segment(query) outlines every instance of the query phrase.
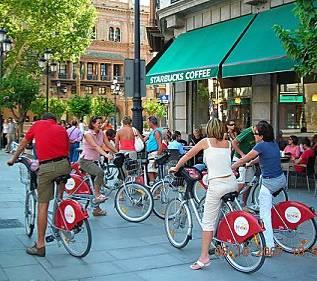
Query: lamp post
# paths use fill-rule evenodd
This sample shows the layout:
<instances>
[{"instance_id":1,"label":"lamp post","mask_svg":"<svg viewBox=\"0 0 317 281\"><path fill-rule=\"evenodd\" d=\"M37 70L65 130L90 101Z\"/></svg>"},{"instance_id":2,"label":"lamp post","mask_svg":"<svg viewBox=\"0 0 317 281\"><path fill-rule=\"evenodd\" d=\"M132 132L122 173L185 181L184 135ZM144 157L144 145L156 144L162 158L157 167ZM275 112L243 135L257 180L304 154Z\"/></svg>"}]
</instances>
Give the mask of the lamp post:
<instances>
[{"instance_id":1,"label":"lamp post","mask_svg":"<svg viewBox=\"0 0 317 281\"><path fill-rule=\"evenodd\" d=\"M138 129L142 134L143 128L142 110L143 110L141 102L141 94L140 71L140 34L140 0L134 0L134 21L135 19L134 26L135 26L134 33L135 42L134 43L134 88L133 103L132 114L133 126Z\"/></svg>"},{"instance_id":2,"label":"lamp post","mask_svg":"<svg viewBox=\"0 0 317 281\"><path fill-rule=\"evenodd\" d=\"M116 76L113 80L113 82L111 86L112 93L114 96L115 111L114 120L114 129L116 132L117 128L117 95L119 95L120 87L120 83L119 85L118 80Z\"/></svg>"},{"instance_id":3,"label":"lamp post","mask_svg":"<svg viewBox=\"0 0 317 281\"><path fill-rule=\"evenodd\" d=\"M46 79L46 112L50 111L49 110L49 76L50 72L56 72L57 70L57 63L51 61L52 53L50 49L46 49L42 58L40 58L39 62L39 66L43 69L45 69Z\"/></svg>"}]
</instances>

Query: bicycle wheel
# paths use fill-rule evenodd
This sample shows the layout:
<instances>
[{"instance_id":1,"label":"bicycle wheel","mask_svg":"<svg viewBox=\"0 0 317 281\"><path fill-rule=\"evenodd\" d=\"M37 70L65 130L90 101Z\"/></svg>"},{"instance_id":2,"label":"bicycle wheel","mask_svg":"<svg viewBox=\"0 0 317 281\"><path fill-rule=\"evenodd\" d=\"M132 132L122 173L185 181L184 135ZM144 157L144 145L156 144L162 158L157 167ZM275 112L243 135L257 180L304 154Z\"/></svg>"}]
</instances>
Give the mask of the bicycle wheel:
<instances>
[{"instance_id":1,"label":"bicycle wheel","mask_svg":"<svg viewBox=\"0 0 317 281\"><path fill-rule=\"evenodd\" d=\"M200 181L196 181L193 187L193 192L194 198L197 203L201 201L201 199L205 198L206 194L206 190L204 186L202 185Z\"/></svg>"},{"instance_id":2,"label":"bicycle wheel","mask_svg":"<svg viewBox=\"0 0 317 281\"><path fill-rule=\"evenodd\" d=\"M24 210L25 218L25 231L27 236L30 237L32 236L34 231L36 218L36 195L35 190L32 190L32 191L27 188L26 192L25 205L25 212Z\"/></svg>"},{"instance_id":3,"label":"bicycle wheel","mask_svg":"<svg viewBox=\"0 0 317 281\"><path fill-rule=\"evenodd\" d=\"M317 237L317 228L316 221L312 218L313 219L307 220L302 223L294 230L289 229L285 230L273 229L274 235L274 239L277 244L285 251L289 253L296 253L300 249L306 251L312 247L316 243Z\"/></svg>"},{"instance_id":4,"label":"bicycle wheel","mask_svg":"<svg viewBox=\"0 0 317 281\"><path fill-rule=\"evenodd\" d=\"M118 168L115 166L110 164L108 167L105 167L104 172L104 184L101 189L101 191L105 196L109 196L110 195L112 191L117 189L121 186L121 182L118 178L119 172Z\"/></svg>"},{"instance_id":5,"label":"bicycle wheel","mask_svg":"<svg viewBox=\"0 0 317 281\"><path fill-rule=\"evenodd\" d=\"M143 221L149 217L152 211L153 207L153 197L151 193L145 186L133 182L122 185L115 195L115 208L120 216L126 220L130 222L139 222Z\"/></svg>"},{"instance_id":6,"label":"bicycle wheel","mask_svg":"<svg viewBox=\"0 0 317 281\"><path fill-rule=\"evenodd\" d=\"M169 181L167 181L161 180L154 185L151 191L153 196L154 202L153 211L155 215L162 219L166 218L165 217L166 205L167 207L168 202L174 199L178 196L178 193L173 191L173 186L170 185Z\"/></svg>"},{"instance_id":7,"label":"bicycle wheel","mask_svg":"<svg viewBox=\"0 0 317 281\"><path fill-rule=\"evenodd\" d=\"M180 249L186 246L191 238L192 224L192 219L191 214L189 208L186 204L182 204L182 202L179 198L174 200L170 201L167 205L165 216L165 229L169 242L176 248Z\"/></svg>"},{"instance_id":8,"label":"bicycle wheel","mask_svg":"<svg viewBox=\"0 0 317 281\"><path fill-rule=\"evenodd\" d=\"M265 260L265 255L263 254L263 250L266 246L264 236L262 232L255 234L241 244L234 244L222 242L221 245L221 249L222 253L226 260L232 267L238 271L245 273L250 273L255 272L261 268Z\"/></svg>"},{"instance_id":9,"label":"bicycle wheel","mask_svg":"<svg viewBox=\"0 0 317 281\"><path fill-rule=\"evenodd\" d=\"M90 227L89 223L87 219L85 219L79 223L71 230L70 231L64 230L59 229L58 232L60 238L67 252L71 255L75 257L80 257L78 258L84 257L89 253L91 246L92 240L92 236Z\"/></svg>"}]
</instances>

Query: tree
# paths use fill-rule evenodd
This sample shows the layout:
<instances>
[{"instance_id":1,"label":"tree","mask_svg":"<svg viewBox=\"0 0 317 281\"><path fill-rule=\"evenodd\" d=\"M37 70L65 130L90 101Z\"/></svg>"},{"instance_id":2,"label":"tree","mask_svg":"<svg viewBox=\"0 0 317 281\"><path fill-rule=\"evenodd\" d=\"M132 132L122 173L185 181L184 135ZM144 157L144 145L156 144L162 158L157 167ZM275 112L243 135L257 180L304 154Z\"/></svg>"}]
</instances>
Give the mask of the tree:
<instances>
[{"instance_id":1,"label":"tree","mask_svg":"<svg viewBox=\"0 0 317 281\"><path fill-rule=\"evenodd\" d=\"M296 63L295 70L299 75L303 77L312 74L317 74L317 16L316 1L312 0L297 0L295 5L294 12L295 16L299 18L299 24L298 29L294 30L289 30L285 29L281 26L275 25L274 28L275 32L282 42L285 49L289 57L291 57Z\"/></svg>"},{"instance_id":2,"label":"tree","mask_svg":"<svg viewBox=\"0 0 317 281\"><path fill-rule=\"evenodd\" d=\"M114 104L106 98L104 97L94 97L92 101L92 111L93 115L98 116L103 116L107 117L111 115L116 112L116 109Z\"/></svg>"},{"instance_id":3,"label":"tree","mask_svg":"<svg viewBox=\"0 0 317 281\"><path fill-rule=\"evenodd\" d=\"M75 116L76 117L80 119L87 115L90 115L92 110L92 98L89 96L83 96L75 95L70 99L69 99L67 103L69 112Z\"/></svg>"},{"instance_id":4,"label":"tree","mask_svg":"<svg viewBox=\"0 0 317 281\"><path fill-rule=\"evenodd\" d=\"M56 119L60 119L65 112L67 108L67 104L64 100L56 98L50 98L49 101L49 112L53 113L58 118Z\"/></svg>"},{"instance_id":5,"label":"tree","mask_svg":"<svg viewBox=\"0 0 317 281\"><path fill-rule=\"evenodd\" d=\"M9 75L2 79L2 83L0 85L0 107L3 108L4 107L9 108L13 116L17 121L20 128L19 132L23 132L23 125L26 115L28 111L31 107L31 103L36 99L39 92L39 80L35 78L30 74L23 69L16 68L15 71L11 72Z\"/></svg>"},{"instance_id":6,"label":"tree","mask_svg":"<svg viewBox=\"0 0 317 281\"><path fill-rule=\"evenodd\" d=\"M0 6L0 26L8 31L8 35L14 40L14 47L6 61L6 72L9 73L18 65L23 65L28 63L26 59L32 57L37 60L47 47L52 50L55 59L59 61L67 61L65 60L77 61L91 43L92 33L96 18L96 12L91 0L38 0L34 1L22 0L2 0Z\"/></svg>"},{"instance_id":7,"label":"tree","mask_svg":"<svg viewBox=\"0 0 317 281\"><path fill-rule=\"evenodd\" d=\"M32 102L30 106L30 110L38 117L41 117L46 111L46 107L45 109L46 102L45 98L40 96L41 97L38 97Z\"/></svg>"},{"instance_id":8,"label":"tree","mask_svg":"<svg viewBox=\"0 0 317 281\"><path fill-rule=\"evenodd\" d=\"M166 107L162 104L160 103L156 100L146 100L143 104L144 111L150 116L152 115L155 116L160 119L166 116Z\"/></svg>"}]
</instances>

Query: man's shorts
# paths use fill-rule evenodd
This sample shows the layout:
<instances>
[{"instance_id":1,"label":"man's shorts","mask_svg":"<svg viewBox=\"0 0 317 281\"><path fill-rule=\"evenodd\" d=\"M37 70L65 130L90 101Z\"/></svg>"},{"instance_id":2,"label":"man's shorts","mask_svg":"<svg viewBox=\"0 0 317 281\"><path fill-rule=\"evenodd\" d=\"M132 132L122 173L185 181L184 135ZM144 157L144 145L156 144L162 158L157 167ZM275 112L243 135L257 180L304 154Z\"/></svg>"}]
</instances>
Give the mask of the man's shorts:
<instances>
[{"instance_id":1,"label":"man's shorts","mask_svg":"<svg viewBox=\"0 0 317 281\"><path fill-rule=\"evenodd\" d=\"M41 203L47 203L54 198L54 179L57 177L65 175L70 174L71 170L70 164L68 160L66 158L59 161L40 164L38 174L38 202Z\"/></svg>"},{"instance_id":2,"label":"man's shorts","mask_svg":"<svg viewBox=\"0 0 317 281\"><path fill-rule=\"evenodd\" d=\"M252 180L255 174L256 170L254 166L249 166L251 167L239 167L239 178L237 180L239 184L241 184L250 183ZM233 162L237 162L239 159L235 157L233 158Z\"/></svg>"},{"instance_id":3,"label":"man's shorts","mask_svg":"<svg viewBox=\"0 0 317 281\"><path fill-rule=\"evenodd\" d=\"M155 163L155 159L154 161L153 158L157 157L158 153L158 151L154 151L149 153L148 152L148 157L149 161L148 166L148 172L153 173L157 173L158 171L157 167Z\"/></svg>"}]
</instances>

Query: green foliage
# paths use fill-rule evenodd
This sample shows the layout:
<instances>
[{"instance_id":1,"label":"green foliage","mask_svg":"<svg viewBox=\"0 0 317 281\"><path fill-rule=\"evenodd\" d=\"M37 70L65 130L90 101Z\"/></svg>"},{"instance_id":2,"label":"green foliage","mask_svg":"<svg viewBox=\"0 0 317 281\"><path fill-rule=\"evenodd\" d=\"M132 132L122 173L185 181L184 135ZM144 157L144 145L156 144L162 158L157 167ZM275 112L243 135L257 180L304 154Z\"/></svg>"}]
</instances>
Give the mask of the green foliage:
<instances>
[{"instance_id":1,"label":"green foliage","mask_svg":"<svg viewBox=\"0 0 317 281\"><path fill-rule=\"evenodd\" d=\"M143 104L144 111L150 116L152 115L157 117L158 118L162 118L166 116L166 107L162 104L160 103L156 100L146 100Z\"/></svg>"},{"instance_id":2,"label":"green foliage","mask_svg":"<svg viewBox=\"0 0 317 281\"><path fill-rule=\"evenodd\" d=\"M76 61L85 51L91 42L92 33L92 29L95 24L96 16L95 8L90 0L36 0L32 1L28 0L2 0L0 3L0 26L6 29L9 36L14 40L14 48L10 53L6 61L6 72L10 73L16 66L21 65L29 64L29 59L34 58L30 61L36 61L46 48L50 48L54 55L54 59L61 61Z\"/></svg>"},{"instance_id":3,"label":"green foliage","mask_svg":"<svg viewBox=\"0 0 317 281\"><path fill-rule=\"evenodd\" d=\"M59 120L65 112L67 108L67 104L64 100L56 98L50 98L49 101L49 112L53 113Z\"/></svg>"},{"instance_id":4,"label":"green foliage","mask_svg":"<svg viewBox=\"0 0 317 281\"><path fill-rule=\"evenodd\" d=\"M208 86L206 86L202 83L198 81L197 86L198 84L197 88L198 86L197 92L200 97L205 98L209 98Z\"/></svg>"},{"instance_id":5,"label":"green foliage","mask_svg":"<svg viewBox=\"0 0 317 281\"><path fill-rule=\"evenodd\" d=\"M72 114L79 119L82 119L84 116L89 115L91 114L92 110L92 98L89 96L85 96L73 95L68 101L68 111Z\"/></svg>"},{"instance_id":6,"label":"green foliage","mask_svg":"<svg viewBox=\"0 0 317 281\"><path fill-rule=\"evenodd\" d=\"M105 97L94 97L92 101L92 112L94 116L102 116L107 117L115 113L116 112L115 105Z\"/></svg>"},{"instance_id":7,"label":"green foliage","mask_svg":"<svg viewBox=\"0 0 317 281\"><path fill-rule=\"evenodd\" d=\"M317 13L316 4L314 0L297 0L295 5L294 12L295 16L299 19L299 24L298 29L294 30L289 30L285 29L281 26L276 25L273 27L278 37L282 42L284 47L288 54L292 59L296 61L295 71L301 76L305 76L317 73Z\"/></svg>"},{"instance_id":8,"label":"green foliage","mask_svg":"<svg viewBox=\"0 0 317 281\"><path fill-rule=\"evenodd\" d=\"M45 113L46 109L46 101L44 97L39 96L32 102L30 106L30 110L38 117L42 116Z\"/></svg>"},{"instance_id":9,"label":"green foliage","mask_svg":"<svg viewBox=\"0 0 317 281\"><path fill-rule=\"evenodd\" d=\"M10 109L15 119L17 119L19 123L23 123L27 112L30 108L33 101L35 101L39 92L39 80L35 78L31 75L25 70L21 68L17 68L7 76L2 79L0 86L0 107L3 108L5 107Z\"/></svg>"}]
</instances>

